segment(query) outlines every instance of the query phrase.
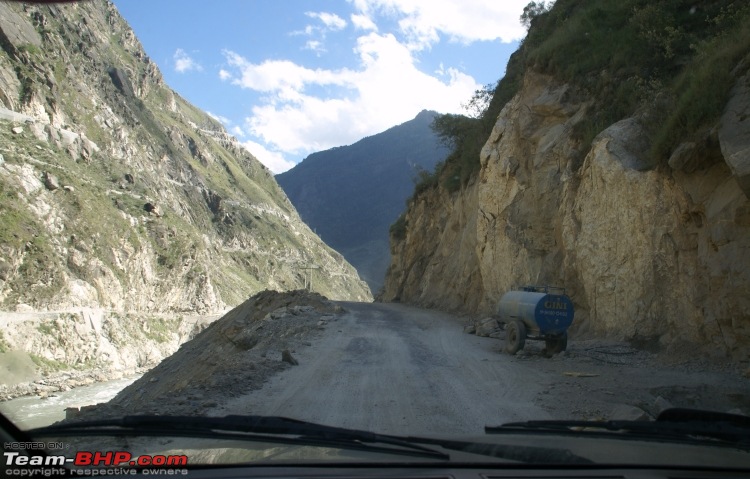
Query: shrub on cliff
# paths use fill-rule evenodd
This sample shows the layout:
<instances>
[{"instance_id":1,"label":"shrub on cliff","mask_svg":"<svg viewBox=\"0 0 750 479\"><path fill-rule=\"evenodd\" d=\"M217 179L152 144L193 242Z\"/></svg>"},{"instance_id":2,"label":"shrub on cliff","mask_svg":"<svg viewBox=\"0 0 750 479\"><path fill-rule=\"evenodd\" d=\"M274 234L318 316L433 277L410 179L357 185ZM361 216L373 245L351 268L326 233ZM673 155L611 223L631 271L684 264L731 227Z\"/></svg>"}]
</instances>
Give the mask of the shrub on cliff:
<instances>
[{"instance_id":1,"label":"shrub on cliff","mask_svg":"<svg viewBox=\"0 0 750 479\"><path fill-rule=\"evenodd\" d=\"M581 93L592 98L595 104L587 118L577 126L576 134L584 151L596 135L615 122L642 111L648 120L653 142L651 153L655 164L665 164L672 151L683 141L699 141L707 136L721 113L736 80L749 66L741 61L750 51L750 6L743 0L716 0L698 3L686 0L601 0L594 2L582 0L558 0L551 6L544 2L530 2L520 19L529 29L526 37L507 65L505 76L494 87L490 86L476 92L469 105L474 107L489 95L491 99L484 110L473 116L445 115L437 117L432 126L443 142L451 148L451 153L432 175L417 183L415 195L439 184L451 191L456 191L479 171L481 147L488 137L502 108L517 93L526 69L533 69L568 83Z\"/></svg>"},{"instance_id":2,"label":"shrub on cliff","mask_svg":"<svg viewBox=\"0 0 750 479\"><path fill-rule=\"evenodd\" d=\"M697 3L685 0L661 0L654 2L639 0L611 0L592 2L577 0L558 0L550 10L534 18L524 43L525 66L553 76L572 85L595 100L596 104L588 118L580 125L577 133L584 147L604 128L639 111L644 111L651 120L649 128L653 133L653 159L663 163L680 142L703 136L717 121L739 72L735 68L750 50L750 5L740 0L718 0Z\"/></svg>"}]
</instances>

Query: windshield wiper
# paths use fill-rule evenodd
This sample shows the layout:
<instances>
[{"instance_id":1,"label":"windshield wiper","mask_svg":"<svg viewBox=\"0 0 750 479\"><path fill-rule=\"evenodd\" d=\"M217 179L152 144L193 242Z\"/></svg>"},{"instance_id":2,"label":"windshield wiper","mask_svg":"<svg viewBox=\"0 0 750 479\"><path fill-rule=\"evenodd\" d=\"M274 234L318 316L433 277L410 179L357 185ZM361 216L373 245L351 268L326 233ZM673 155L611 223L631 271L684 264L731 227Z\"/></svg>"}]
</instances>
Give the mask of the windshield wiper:
<instances>
[{"instance_id":1,"label":"windshield wiper","mask_svg":"<svg viewBox=\"0 0 750 479\"><path fill-rule=\"evenodd\" d=\"M480 443L419 437L403 437L329 426L282 417L266 416L235 416L220 417L160 416L126 416L122 418L65 423L25 431L31 438L70 436L119 436L184 437L263 442L349 449L449 460L448 454L420 445L425 444L465 453L527 463L548 464L591 464L590 460L576 455L565 449Z\"/></svg>"},{"instance_id":2,"label":"windshield wiper","mask_svg":"<svg viewBox=\"0 0 750 479\"><path fill-rule=\"evenodd\" d=\"M663 411L655 421L635 421L619 420L597 421L568 421L550 420L507 423L500 426L484 427L487 434L504 434L524 432L529 433L570 433L586 435L604 435L621 434L623 439L653 439L698 442L724 443L745 449L750 449L750 417L709 411L674 408Z\"/></svg>"},{"instance_id":3,"label":"windshield wiper","mask_svg":"<svg viewBox=\"0 0 750 479\"><path fill-rule=\"evenodd\" d=\"M277 443L361 450L422 457L445 460L451 459L448 454L425 447L403 438L358 430L334 427L282 417L268 416L249 416L232 415L223 417L161 416L126 416L121 418L75 422L54 425L26 431L32 438L64 436L121 436L188 437ZM382 443L388 446L377 446Z\"/></svg>"}]
</instances>

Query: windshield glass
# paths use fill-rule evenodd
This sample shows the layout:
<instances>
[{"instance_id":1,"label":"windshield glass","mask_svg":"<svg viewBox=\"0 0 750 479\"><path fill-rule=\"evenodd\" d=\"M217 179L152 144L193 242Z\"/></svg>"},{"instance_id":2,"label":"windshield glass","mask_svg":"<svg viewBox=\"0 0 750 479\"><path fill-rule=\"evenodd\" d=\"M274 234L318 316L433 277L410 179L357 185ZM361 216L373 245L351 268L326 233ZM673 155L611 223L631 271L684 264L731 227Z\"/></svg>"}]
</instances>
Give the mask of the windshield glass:
<instances>
[{"instance_id":1,"label":"windshield glass","mask_svg":"<svg viewBox=\"0 0 750 479\"><path fill-rule=\"evenodd\" d=\"M187 468L202 463L275 463L645 465L738 468L750 465L750 44L750 8L745 1L624 0L531 2L366 0L323 2L164 0L0 1L0 413L11 422L2 426L6 472L22 466Z\"/></svg>"}]
</instances>

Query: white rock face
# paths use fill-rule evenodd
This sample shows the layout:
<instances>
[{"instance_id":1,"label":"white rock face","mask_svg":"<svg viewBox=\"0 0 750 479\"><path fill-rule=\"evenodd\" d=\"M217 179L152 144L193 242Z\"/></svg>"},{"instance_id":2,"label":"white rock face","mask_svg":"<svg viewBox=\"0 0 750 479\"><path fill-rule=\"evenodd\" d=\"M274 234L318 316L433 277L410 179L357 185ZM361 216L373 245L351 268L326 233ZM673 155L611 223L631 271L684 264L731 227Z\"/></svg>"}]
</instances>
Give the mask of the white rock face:
<instances>
[{"instance_id":1,"label":"white rock face","mask_svg":"<svg viewBox=\"0 0 750 479\"><path fill-rule=\"evenodd\" d=\"M406 217L408 225L406 239L392 243L393 259L383 297L430 306L485 314L493 312L503 292L528 283L564 286L577 307L573 333L656 342L667 348L698 347L704 352L746 357L750 350L750 202L741 188L745 146L743 138L750 131L745 121L725 122L721 139L722 153L741 160L710 163L689 172L654 166L648 161L648 138L636 118L614 124L596 138L588 151L580 152L572 130L586 113L587 103L570 99L568 88L540 75L528 74L521 92L505 106L482 152L482 167L477 180L452 196L442 189L429 191L411 204ZM728 111L744 111L750 103L743 92L734 97Z\"/></svg>"}]
</instances>

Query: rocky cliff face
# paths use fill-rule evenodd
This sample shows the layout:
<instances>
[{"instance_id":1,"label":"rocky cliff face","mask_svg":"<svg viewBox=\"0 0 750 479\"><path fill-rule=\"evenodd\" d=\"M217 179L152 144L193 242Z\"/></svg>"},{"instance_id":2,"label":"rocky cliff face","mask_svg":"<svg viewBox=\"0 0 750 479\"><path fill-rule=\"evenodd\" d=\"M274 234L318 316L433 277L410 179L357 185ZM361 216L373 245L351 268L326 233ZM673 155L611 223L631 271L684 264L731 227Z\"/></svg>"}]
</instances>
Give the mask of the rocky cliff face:
<instances>
[{"instance_id":1,"label":"rocky cliff face","mask_svg":"<svg viewBox=\"0 0 750 479\"><path fill-rule=\"evenodd\" d=\"M564 286L577 307L573 332L633 340L674 349L686 346L745 359L750 351L750 197L746 182L750 102L748 98L750 79L746 74L737 84L722 119L704 145L683 144L674 152L667 167L657 167L648 162L649 135L640 116L616 122L597 136L585 152L573 132L591 108L587 98L550 77L527 71L521 91L504 107L481 154L481 172L462 191L451 194L438 187L413 200L407 212L407 233L403 240L392 239L393 258L386 284L384 300L398 299L427 306L491 315L503 293L525 283Z\"/></svg>"},{"instance_id":2,"label":"rocky cliff face","mask_svg":"<svg viewBox=\"0 0 750 479\"><path fill-rule=\"evenodd\" d=\"M371 300L370 291L343 257L329 248L303 223L269 171L218 124L167 87L156 65L149 59L134 34L109 1L94 1L46 6L0 3L0 300L0 310L19 312L47 311L80 313L82 307L103 311L108 315L213 313L223 311L261 290L301 290L311 279L314 290L333 299ZM18 327L5 332L0 349L15 349L26 340ZM49 353L49 360L62 360L64 355Z\"/></svg>"}]
</instances>

